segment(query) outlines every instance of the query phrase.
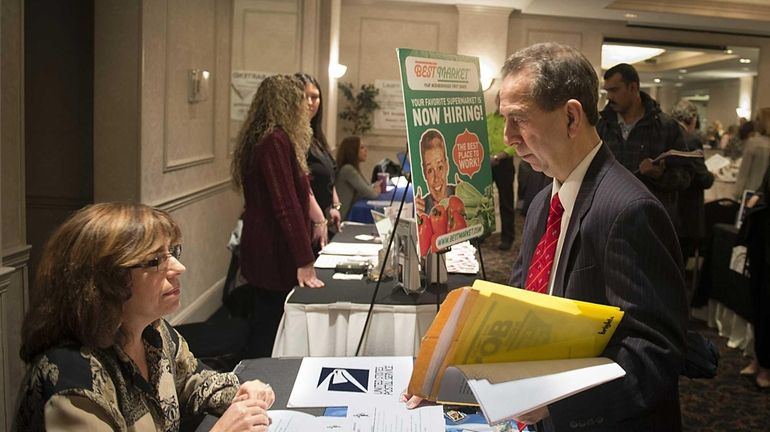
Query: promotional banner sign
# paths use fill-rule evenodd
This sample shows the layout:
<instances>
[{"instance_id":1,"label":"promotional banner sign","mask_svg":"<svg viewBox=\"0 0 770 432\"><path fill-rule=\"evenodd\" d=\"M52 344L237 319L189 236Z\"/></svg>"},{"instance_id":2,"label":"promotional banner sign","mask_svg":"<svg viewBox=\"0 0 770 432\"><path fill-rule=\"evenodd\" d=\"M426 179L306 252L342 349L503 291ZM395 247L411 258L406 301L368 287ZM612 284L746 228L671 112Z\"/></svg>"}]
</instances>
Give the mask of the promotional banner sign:
<instances>
[{"instance_id":1,"label":"promotional banner sign","mask_svg":"<svg viewBox=\"0 0 770 432\"><path fill-rule=\"evenodd\" d=\"M438 252L452 245L474 238L488 235L496 229L495 214L483 93L480 86L479 58L400 48L397 52L399 58L414 195L414 200L417 217L420 256L425 256L429 251Z\"/></svg>"}]
</instances>

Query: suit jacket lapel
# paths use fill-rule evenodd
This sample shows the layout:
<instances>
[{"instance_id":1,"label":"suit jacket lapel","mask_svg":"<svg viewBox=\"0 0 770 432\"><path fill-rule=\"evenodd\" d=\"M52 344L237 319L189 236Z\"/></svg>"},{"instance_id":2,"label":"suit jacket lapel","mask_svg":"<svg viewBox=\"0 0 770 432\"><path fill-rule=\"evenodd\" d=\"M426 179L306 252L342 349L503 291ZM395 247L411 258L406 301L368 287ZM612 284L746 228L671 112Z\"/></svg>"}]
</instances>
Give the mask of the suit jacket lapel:
<instances>
[{"instance_id":1,"label":"suit jacket lapel","mask_svg":"<svg viewBox=\"0 0 770 432\"><path fill-rule=\"evenodd\" d=\"M554 281L554 289L552 294L563 297L566 287L566 280L572 267L572 259L578 251L574 251L575 243L583 219L591 207L598 185L610 166L610 162L614 159L606 144L602 144L599 150L590 165L584 177L579 190L564 240Z\"/></svg>"}]
</instances>

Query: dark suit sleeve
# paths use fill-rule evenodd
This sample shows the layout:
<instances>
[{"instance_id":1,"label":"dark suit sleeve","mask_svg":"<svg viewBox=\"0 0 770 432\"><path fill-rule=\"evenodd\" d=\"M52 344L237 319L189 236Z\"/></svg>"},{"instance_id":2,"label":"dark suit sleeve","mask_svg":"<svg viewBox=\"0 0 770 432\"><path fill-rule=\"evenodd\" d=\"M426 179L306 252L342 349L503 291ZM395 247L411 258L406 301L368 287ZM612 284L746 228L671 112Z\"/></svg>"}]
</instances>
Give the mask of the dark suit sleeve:
<instances>
[{"instance_id":1,"label":"dark suit sleeve","mask_svg":"<svg viewBox=\"0 0 770 432\"><path fill-rule=\"evenodd\" d=\"M602 261L595 264L602 268L604 287L599 280L591 287L591 277L574 282L588 293L594 290L602 290L609 303L620 307L625 314L617 330L603 354L617 362L627 373L625 377L549 405L550 420L557 431L578 427L588 430L626 430L623 425L626 420L635 427L658 418L666 431L666 413L670 412L672 421L678 421L678 376L683 367L686 312L684 283L681 271L681 259L673 227L661 206L652 199L644 198L630 203L611 220L607 220L608 233Z\"/></svg>"}]
</instances>

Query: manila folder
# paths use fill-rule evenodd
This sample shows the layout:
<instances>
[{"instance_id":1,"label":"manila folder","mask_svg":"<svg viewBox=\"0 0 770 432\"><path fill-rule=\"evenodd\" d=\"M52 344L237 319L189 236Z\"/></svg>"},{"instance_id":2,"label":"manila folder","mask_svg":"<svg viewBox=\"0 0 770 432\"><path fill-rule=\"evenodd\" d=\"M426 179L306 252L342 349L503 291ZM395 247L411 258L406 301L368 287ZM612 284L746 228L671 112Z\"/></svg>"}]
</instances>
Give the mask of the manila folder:
<instances>
[{"instance_id":1,"label":"manila folder","mask_svg":"<svg viewBox=\"0 0 770 432\"><path fill-rule=\"evenodd\" d=\"M506 363L457 365L448 367L443 377L438 395L438 400L445 403L464 404L479 404L490 425L515 418L520 415L599 385L624 376L625 372L618 364L607 358L601 357L588 358L510 362Z\"/></svg>"}]
</instances>

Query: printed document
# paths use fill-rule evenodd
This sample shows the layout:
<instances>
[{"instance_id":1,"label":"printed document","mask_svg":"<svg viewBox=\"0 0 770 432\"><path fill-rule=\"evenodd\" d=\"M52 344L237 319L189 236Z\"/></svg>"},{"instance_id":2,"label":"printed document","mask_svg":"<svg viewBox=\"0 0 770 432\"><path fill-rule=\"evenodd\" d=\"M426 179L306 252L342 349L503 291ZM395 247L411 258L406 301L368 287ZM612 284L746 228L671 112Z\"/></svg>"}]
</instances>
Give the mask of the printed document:
<instances>
[{"instance_id":1,"label":"printed document","mask_svg":"<svg viewBox=\"0 0 770 432\"><path fill-rule=\"evenodd\" d=\"M398 401L401 392L406 389L412 372L413 358L409 356L393 357L307 357L302 360L287 406L291 408L300 407L317 407L348 406L353 403L378 404Z\"/></svg>"}]
</instances>

